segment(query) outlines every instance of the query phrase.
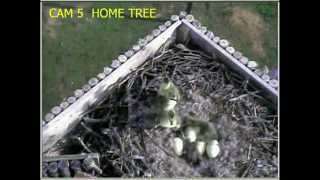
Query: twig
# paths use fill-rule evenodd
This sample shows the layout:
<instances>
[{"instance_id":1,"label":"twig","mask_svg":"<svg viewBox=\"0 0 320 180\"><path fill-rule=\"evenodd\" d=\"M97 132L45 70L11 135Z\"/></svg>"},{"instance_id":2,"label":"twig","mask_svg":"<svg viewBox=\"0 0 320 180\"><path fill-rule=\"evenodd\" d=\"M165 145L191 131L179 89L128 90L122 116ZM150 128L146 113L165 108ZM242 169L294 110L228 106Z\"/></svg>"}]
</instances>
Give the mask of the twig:
<instances>
[{"instance_id":1,"label":"twig","mask_svg":"<svg viewBox=\"0 0 320 180\"><path fill-rule=\"evenodd\" d=\"M247 158L249 161L250 159L251 154L252 144L249 145L249 146L249 148Z\"/></svg>"},{"instance_id":2,"label":"twig","mask_svg":"<svg viewBox=\"0 0 320 180\"><path fill-rule=\"evenodd\" d=\"M75 137L76 141L77 139L78 141L85 150L89 153L93 153L94 152L90 150L86 145L81 138L82 137Z\"/></svg>"}]
</instances>

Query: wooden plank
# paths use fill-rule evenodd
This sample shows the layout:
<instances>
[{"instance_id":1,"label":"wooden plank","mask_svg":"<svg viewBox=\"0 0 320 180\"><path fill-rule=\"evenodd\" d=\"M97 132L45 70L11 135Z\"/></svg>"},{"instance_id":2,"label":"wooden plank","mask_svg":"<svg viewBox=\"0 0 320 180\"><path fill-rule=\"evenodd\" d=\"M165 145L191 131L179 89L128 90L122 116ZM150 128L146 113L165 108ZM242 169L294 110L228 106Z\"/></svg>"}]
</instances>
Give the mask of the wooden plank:
<instances>
[{"instance_id":1,"label":"wooden plank","mask_svg":"<svg viewBox=\"0 0 320 180\"><path fill-rule=\"evenodd\" d=\"M260 78L260 77L247 67L241 63L224 49L217 44L215 43L202 33L190 23L184 19L182 21L182 26L187 26L190 30L188 31L192 41L196 44L200 46L203 50L209 54L213 53L217 56L221 58L228 66L251 80L266 92L266 96L275 104L277 104L278 98L278 91L269 85L267 82Z\"/></svg>"},{"instance_id":2,"label":"wooden plank","mask_svg":"<svg viewBox=\"0 0 320 180\"><path fill-rule=\"evenodd\" d=\"M162 33L134 55L123 64L114 71L98 84L81 97L74 103L58 115L52 120L42 128L42 151L45 152L47 151L58 141L78 124L82 116L89 108L103 100L103 97L107 91L111 89L112 86L132 72L138 67L144 63L148 58L153 56L162 45L167 42L167 40L173 36L176 30L180 25L182 21L177 21Z\"/></svg>"},{"instance_id":3,"label":"wooden plank","mask_svg":"<svg viewBox=\"0 0 320 180\"><path fill-rule=\"evenodd\" d=\"M75 154L65 155L49 156L44 156L42 160L44 162L63 161L61 160L82 160L87 158L90 157L97 159L99 159L99 154L97 153L90 153L88 154Z\"/></svg>"}]
</instances>

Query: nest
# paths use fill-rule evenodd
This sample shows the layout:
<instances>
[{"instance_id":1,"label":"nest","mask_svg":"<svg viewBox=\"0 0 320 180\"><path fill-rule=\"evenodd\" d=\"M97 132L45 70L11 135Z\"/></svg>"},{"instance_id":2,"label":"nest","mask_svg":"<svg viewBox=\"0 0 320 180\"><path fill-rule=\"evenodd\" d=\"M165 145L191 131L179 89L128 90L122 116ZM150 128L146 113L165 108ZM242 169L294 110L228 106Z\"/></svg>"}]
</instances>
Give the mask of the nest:
<instances>
[{"instance_id":1,"label":"nest","mask_svg":"<svg viewBox=\"0 0 320 180\"><path fill-rule=\"evenodd\" d=\"M201 51L196 46L191 44L187 47L181 44L174 44L170 48L161 50L156 56L148 60L132 74L127 77L106 95L106 100L89 111L83 116L82 121L55 149L61 154L100 153L100 167L103 172L97 176L108 177L277 177L278 171L278 120L277 113L272 104L264 98L264 94L249 81L224 65L219 59L215 59ZM183 136L183 128L188 123L184 120L191 115L196 115L200 119L214 125L217 133L221 151L216 158L210 159L205 155L201 156L196 154L192 143L186 142L182 156L175 155L172 146L172 139L179 136ZM154 104L158 99L158 93L160 84L166 81L171 81L179 89L182 99L177 106L183 123L181 128L171 129L159 127L157 119L158 111Z\"/></svg>"}]
</instances>

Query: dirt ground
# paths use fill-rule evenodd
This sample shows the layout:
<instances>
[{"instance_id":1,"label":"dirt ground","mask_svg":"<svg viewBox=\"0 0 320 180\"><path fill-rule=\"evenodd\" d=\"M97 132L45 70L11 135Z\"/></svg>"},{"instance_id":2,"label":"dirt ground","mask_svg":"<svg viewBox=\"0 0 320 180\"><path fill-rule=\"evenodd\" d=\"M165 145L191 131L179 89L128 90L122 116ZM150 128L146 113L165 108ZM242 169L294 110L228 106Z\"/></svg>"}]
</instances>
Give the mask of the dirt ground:
<instances>
[{"instance_id":1,"label":"dirt ground","mask_svg":"<svg viewBox=\"0 0 320 180\"><path fill-rule=\"evenodd\" d=\"M244 9L240 7L234 7L232 10L232 15L230 19L230 23L242 32L250 41L252 45L252 49L254 53L258 56L263 57L266 55L265 51L263 47L264 41L263 36L264 38L263 34L265 30L265 24L262 17L258 14L246 9Z\"/></svg>"}]
</instances>

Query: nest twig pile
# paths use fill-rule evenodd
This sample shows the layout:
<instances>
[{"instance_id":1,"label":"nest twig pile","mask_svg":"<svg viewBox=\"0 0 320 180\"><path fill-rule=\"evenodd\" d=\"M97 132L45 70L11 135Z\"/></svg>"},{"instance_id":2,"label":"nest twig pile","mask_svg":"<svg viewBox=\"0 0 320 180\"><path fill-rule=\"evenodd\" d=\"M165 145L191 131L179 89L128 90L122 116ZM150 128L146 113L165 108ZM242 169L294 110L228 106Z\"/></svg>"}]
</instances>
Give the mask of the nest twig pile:
<instances>
[{"instance_id":1,"label":"nest twig pile","mask_svg":"<svg viewBox=\"0 0 320 180\"><path fill-rule=\"evenodd\" d=\"M105 101L88 112L83 118L81 123L66 139L61 153L67 154L74 153L100 153L100 168L104 172L98 176L111 177L124 177L276 177L278 170L278 128L277 113L268 100L264 98L263 92L256 88L247 80L227 67L217 59L214 59L190 44L188 48L179 43L168 49L161 50L156 57L151 59L124 80L107 96ZM191 145L186 147L182 156L175 155L172 150L172 138L184 133L178 129L167 129L157 126L157 110L154 106L161 83L169 80L176 85L184 98L179 105L179 111L183 120L188 114L197 114L200 118L214 124L218 133L221 152L216 159L210 159L204 156L195 156Z\"/></svg>"}]
</instances>

